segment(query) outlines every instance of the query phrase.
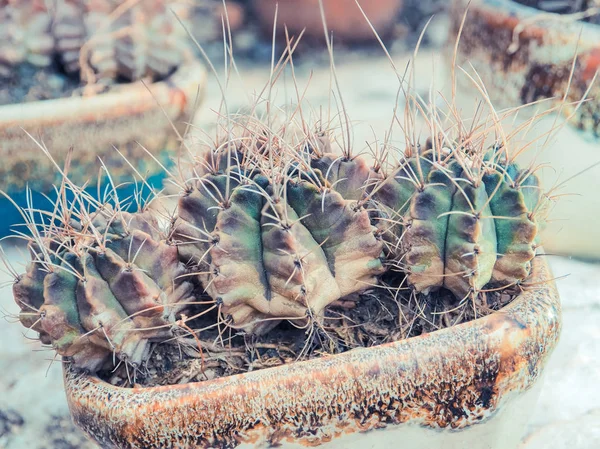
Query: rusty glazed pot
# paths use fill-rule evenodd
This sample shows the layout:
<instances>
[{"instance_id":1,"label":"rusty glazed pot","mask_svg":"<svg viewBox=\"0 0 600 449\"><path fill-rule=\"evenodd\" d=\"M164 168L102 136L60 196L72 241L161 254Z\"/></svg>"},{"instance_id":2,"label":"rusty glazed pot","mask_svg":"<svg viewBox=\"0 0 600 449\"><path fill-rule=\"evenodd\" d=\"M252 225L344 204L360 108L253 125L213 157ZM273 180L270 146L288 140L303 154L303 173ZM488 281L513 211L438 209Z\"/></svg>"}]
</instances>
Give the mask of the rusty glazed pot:
<instances>
[{"instance_id":1,"label":"rusty glazed pot","mask_svg":"<svg viewBox=\"0 0 600 449\"><path fill-rule=\"evenodd\" d=\"M544 258L539 256L534 262L533 287L523 293L504 309L477 320L421 336L368 349L357 349L343 354L197 383L162 387L125 389L112 386L95 377L75 372L66 365L64 374L67 398L75 423L104 448L227 448L272 447L295 448L309 446L348 449L401 447L408 441L410 449L495 449L513 449L518 443L538 395L539 377L559 337L561 322L559 298Z\"/></svg>"},{"instance_id":2,"label":"rusty glazed pot","mask_svg":"<svg viewBox=\"0 0 600 449\"><path fill-rule=\"evenodd\" d=\"M509 0L473 0L470 5L459 48L458 63L465 67L473 66L481 77L492 100L497 107L513 107L545 98L555 97L560 100L566 92L574 58L578 58L568 97L573 102L581 100L600 65L600 25L578 21L568 16L544 12ZM575 125L596 137L600 137L600 82L596 82L588 95L589 101L583 105L573 119ZM469 0L455 0L452 12L453 32L450 36L456 36ZM574 106L564 107L565 114L569 115L573 112Z\"/></svg>"},{"instance_id":3,"label":"rusty glazed pot","mask_svg":"<svg viewBox=\"0 0 600 449\"><path fill-rule=\"evenodd\" d=\"M161 152L169 147L168 142L174 135L168 119L180 125L185 114L190 114L198 94L205 83L205 69L199 62L191 61L182 66L167 79L146 86L141 82L119 85L106 93L0 106L0 152L2 160L0 167L0 190L11 193L22 191L26 185L36 191L49 192L60 176L54 166L24 130L46 146L58 164L62 165L70 148L74 149L74 163L69 173L71 180L79 186L98 174L98 156L105 162L115 182L120 182L123 174L130 180L131 174L129 167L112 147L117 147L135 164L148 160L147 155L137 142L159 157ZM137 166L141 174L146 171L144 166Z\"/></svg>"},{"instance_id":4,"label":"rusty glazed pot","mask_svg":"<svg viewBox=\"0 0 600 449\"><path fill-rule=\"evenodd\" d=\"M305 29L305 36L310 39L324 39L323 25L318 0L253 0L254 10L265 32L272 33L276 7L277 4L278 29L282 30L286 25L291 36L298 35ZM375 36L356 3L355 0L325 0L323 4L329 30L333 32L334 42L341 41L345 42L374 41ZM402 0L371 0L360 2L362 8L378 33L385 36L397 21L399 12L403 2Z\"/></svg>"}]
</instances>

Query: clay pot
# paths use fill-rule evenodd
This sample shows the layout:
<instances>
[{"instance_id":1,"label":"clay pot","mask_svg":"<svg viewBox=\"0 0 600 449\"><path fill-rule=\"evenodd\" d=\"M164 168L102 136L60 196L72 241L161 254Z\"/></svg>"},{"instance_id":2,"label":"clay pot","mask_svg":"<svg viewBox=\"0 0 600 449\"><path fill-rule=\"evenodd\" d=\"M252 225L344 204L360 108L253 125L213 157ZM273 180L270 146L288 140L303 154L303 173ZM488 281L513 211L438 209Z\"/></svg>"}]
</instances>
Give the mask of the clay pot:
<instances>
[{"instance_id":1,"label":"clay pot","mask_svg":"<svg viewBox=\"0 0 600 449\"><path fill-rule=\"evenodd\" d=\"M324 33L318 0L254 0L253 3L255 12L262 26L266 33L272 33L276 7L278 4L278 23L277 27L282 33L285 25L291 36L298 36L306 27L305 36L309 39L324 40ZM375 36L354 0L324 0L324 9L328 27L333 33L334 41L354 42L375 40ZM402 0L373 0L360 2L361 6L378 33L384 36L390 32L393 26L397 21L399 12L402 5Z\"/></svg>"},{"instance_id":2,"label":"clay pot","mask_svg":"<svg viewBox=\"0 0 600 449\"><path fill-rule=\"evenodd\" d=\"M174 155L169 150L177 149L176 137L169 119L183 129L183 118L191 113L198 93L202 93L206 78L205 68L198 62L190 60L166 79L146 86L141 82L119 85L106 93L0 106L0 152L2 159L0 166L0 190L7 192L20 203L25 197L24 190L26 186L37 192L47 193L52 191L52 185L60 181L60 176L56 168L24 130L47 147L52 156L61 167L70 148L74 151L72 166L68 174L74 184L81 185L88 181L94 186L100 166L97 158L102 158L107 166L115 183L132 180L132 170L112 147L120 149L140 172L149 176L163 171L158 164L147 165L148 156L138 142L164 162ZM17 213L13 220L4 215L0 235L5 234L10 224L23 221Z\"/></svg>"},{"instance_id":3,"label":"clay pot","mask_svg":"<svg viewBox=\"0 0 600 449\"><path fill-rule=\"evenodd\" d=\"M228 448L271 447L294 448L308 446L351 449L396 447L409 441L411 449L439 448L510 449L517 445L536 401L540 375L558 339L561 327L560 302L544 257L538 257L533 262L534 273L529 283L533 285L502 310L470 322L417 337L379 346L199 383L150 388L117 388L93 376L76 372L65 364L64 377L69 406L75 423L104 448Z\"/></svg>"},{"instance_id":4,"label":"clay pot","mask_svg":"<svg viewBox=\"0 0 600 449\"><path fill-rule=\"evenodd\" d=\"M573 61L577 55L577 63L567 99L577 101L582 98L600 65L600 25L573 20L563 15L548 13L508 0L479 0L471 2L459 49L458 61L461 65L472 64L480 75L496 107L513 107L546 98L562 99L567 89ZM585 104L575 116L573 122L576 126L600 138L600 83L596 83L588 97L591 101ZM453 27L456 35L469 1L465 0L456 0L452 12ZM571 115L574 106L564 107L564 113Z\"/></svg>"},{"instance_id":5,"label":"clay pot","mask_svg":"<svg viewBox=\"0 0 600 449\"><path fill-rule=\"evenodd\" d=\"M511 108L537 100L554 97L557 101L546 101L519 113L524 120L530 113L543 111L545 107L555 106L565 95L575 55L577 62L567 97L567 101L576 102L582 98L600 65L600 25L567 19L564 15L552 14L521 5L511 0L480 0L471 2L459 47L458 64L469 70L472 65L481 78L496 109ZM600 166L575 177L554 194L562 196L553 209L550 222L543 234L544 247L551 253L600 260L600 194ZM558 170L543 170L541 176L544 185L550 187L587 169L600 160L599 144L600 132L600 84L597 80L590 90L587 101L571 119L572 128L564 128L542 148L536 148L523 154L520 161L523 166L535 159L535 165L549 164ZM555 117L550 116L528 132L530 142L540 135L538 146L542 146L546 140L545 135L557 122ZM456 36L469 0L456 0L452 12L453 31L451 35ZM461 96L468 97L475 90L472 84L462 86ZM575 105L565 105L561 111L566 118L575 112Z\"/></svg>"}]
</instances>

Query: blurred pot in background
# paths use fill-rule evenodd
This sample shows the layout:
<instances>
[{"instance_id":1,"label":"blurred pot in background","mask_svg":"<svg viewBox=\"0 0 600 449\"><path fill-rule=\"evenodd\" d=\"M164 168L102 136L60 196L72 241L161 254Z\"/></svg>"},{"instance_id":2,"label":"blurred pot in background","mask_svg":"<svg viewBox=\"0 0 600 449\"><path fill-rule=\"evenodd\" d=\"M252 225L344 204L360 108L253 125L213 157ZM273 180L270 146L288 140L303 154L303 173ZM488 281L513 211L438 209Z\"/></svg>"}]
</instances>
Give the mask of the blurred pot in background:
<instances>
[{"instance_id":1,"label":"blurred pot in background","mask_svg":"<svg viewBox=\"0 0 600 449\"><path fill-rule=\"evenodd\" d=\"M88 182L93 195L104 191L96 185L107 182L99 158L108 170L115 185L131 180L134 171L114 148L118 149L143 177L159 186L163 170L155 163L148 164L147 150L163 163L168 163L172 151L179 147L171 122L178 124L192 110L205 79L205 69L194 57L189 44L191 40L173 11L184 21L189 20L190 7L176 0L165 0L137 2L58 0L51 5L41 0L0 0L0 149L2 160L0 167L0 188L22 207L33 197L35 207L45 209L51 205L44 196L54 195L53 186L61 182L58 167L62 167L69 151L74 150L68 176L79 185ZM6 234L10 226L24 220L3 196L0 205L7 212L0 223L0 235ZM45 155L40 147L46 147L57 165ZM133 187L121 194L131 196Z\"/></svg>"},{"instance_id":2,"label":"blurred pot in background","mask_svg":"<svg viewBox=\"0 0 600 449\"><path fill-rule=\"evenodd\" d=\"M545 134L562 121L552 114L528 132L539 136L536 146L521 155L519 162L536 166L547 162L559 171L542 170L541 177L547 187L558 186L552 194L557 196L550 223L544 234L544 246L548 252L600 260L600 198L597 193L600 189L600 166L580 174L600 160L600 83L590 84L600 66L600 17L600 9L590 9L582 13L571 10L573 2L527 1L530 5L547 8L545 11L510 0L476 0L470 4L458 51L458 64L470 72L474 69L483 82L494 105L498 108L510 108L540 100L554 98L527 108L521 115L523 119L529 114L542 112L546 108L557 105L566 95L567 102L561 110L564 118L571 122L547 142ZM452 27L451 36L456 36L469 2L465 0L455 0L451 13ZM475 89L473 84L462 83L460 92L464 98L471 98ZM588 101L582 104L572 104L579 102L589 88ZM572 79L569 85L573 61L577 55ZM454 47L454 38L448 44Z\"/></svg>"},{"instance_id":3,"label":"blurred pot in background","mask_svg":"<svg viewBox=\"0 0 600 449\"><path fill-rule=\"evenodd\" d=\"M475 0L470 5L459 49L458 60L461 65L471 64L478 72L495 104L500 107L510 107L552 97L561 100L567 92L567 100L577 102L583 98L600 66L600 5L587 7L589 2L540 1L532 0ZM596 137L600 137L600 83L595 83L589 92L588 101L575 112L575 104L562 109L567 116L574 114L572 121L577 127ZM457 34L464 14L469 4L469 0L455 0L452 10L453 36ZM575 57L577 57L570 86L569 81ZM579 10L573 10L571 4L580 4ZM521 4L537 5L544 10Z\"/></svg>"},{"instance_id":4,"label":"blurred pot in background","mask_svg":"<svg viewBox=\"0 0 600 449\"><path fill-rule=\"evenodd\" d=\"M318 0L253 0L254 11L266 33L272 33L276 7L278 5L277 15L278 29L282 30L285 25L291 34L297 36L305 29L305 37L311 39L323 39L324 34L320 9ZM350 43L375 40L374 34L354 0L324 0L323 4L328 28L333 34L334 42L339 41ZM361 7L379 34L384 37L391 32L397 20L403 1L399 0L373 0L360 2Z\"/></svg>"},{"instance_id":5,"label":"blurred pot in background","mask_svg":"<svg viewBox=\"0 0 600 449\"><path fill-rule=\"evenodd\" d=\"M139 82L120 85L106 93L0 106L0 135L2 159L0 166L0 190L7 192L20 206L26 203L25 187L30 187L43 202L43 194L52 194L52 186L60 182L60 174L49 158L42 151L38 144L46 147L61 168L69 151L73 148L73 158L69 172L70 180L82 184L89 180L94 195L101 165L98 159L102 159L116 185L132 179L133 170L115 149L116 147L142 175L154 181L154 185L159 186L163 170L148 157L147 150L163 163L167 164L179 145L170 121L177 125L183 133L183 120L193 112L193 106L200 101L206 75L204 67L198 62L188 62L164 80L148 85ZM6 234L11 224L23 221L15 209L3 198L0 203L4 213L0 227L0 234Z\"/></svg>"}]
</instances>

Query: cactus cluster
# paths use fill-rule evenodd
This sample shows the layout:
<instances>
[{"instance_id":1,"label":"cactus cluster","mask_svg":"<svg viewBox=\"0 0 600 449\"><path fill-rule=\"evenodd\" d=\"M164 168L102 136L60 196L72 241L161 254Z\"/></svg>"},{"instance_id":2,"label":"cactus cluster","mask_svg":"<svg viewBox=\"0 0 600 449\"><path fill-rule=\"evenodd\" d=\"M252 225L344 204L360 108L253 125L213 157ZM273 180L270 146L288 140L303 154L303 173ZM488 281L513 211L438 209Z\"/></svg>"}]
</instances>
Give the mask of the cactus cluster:
<instances>
[{"instance_id":1,"label":"cactus cluster","mask_svg":"<svg viewBox=\"0 0 600 449\"><path fill-rule=\"evenodd\" d=\"M330 132L306 125L298 127L290 120L280 127L252 115L227 117L226 134L187 161L181 160L170 182L179 188L177 205L164 234L157 232L156 210L130 214L101 207L93 214L79 214L77 221L62 219L60 226L49 226L43 237L33 239L31 263L26 274L16 281L14 291L24 325L39 332L42 340L83 368L97 369L113 355L136 365L146 359L149 342L167 340L179 323L177 316L191 304L200 304L203 292L213 299L205 309L218 310L217 324L256 335L264 334L284 319L301 326L322 325L327 307L340 301L358 301L360 292L378 286L385 271L400 271L415 295L427 295L442 288L451 292L459 303L491 290L516 290L528 278L539 243L539 233L549 207L533 169L520 169L510 156L509 142L503 139L490 146L489 131L437 132L422 146L411 142L403 152L390 147L373 157L334 149L337 143Z\"/></svg>"},{"instance_id":2,"label":"cactus cluster","mask_svg":"<svg viewBox=\"0 0 600 449\"><path fill-rule=\"evenodd\" d=\"M539 241L539 230L544 221L548 204L542 193L537 176L527 169L521 170L514 161L509 161L503 147L498 145L485 152L467 139L449 142L439 136L435 140L429 139L424 147L416 146L407 149L398 165L377 176L376 169L367 171L365 162L358 159L343 161L336 160L333 155L324 155L317 158L317 165L334 174L333 180L359 178L366 188L358 189L347 181L350 191L363 192L362 201L374 201L378 226L388 242L388 258L396 261L407 275L407 281L418 292L428 293L443 287L451 291L457 298L462 299L479 292L486 286L505 289L519 285L529 274Z\"/></svg>"},{"instance_id":3,"label":"cactus cluster","mask_svg":"<svg viewBox=\"0 0 600 449\"><path fill-rule=\"evenodd\" d=\"M192 285L182 277L186 269L178 260L176 247L168 245L161 237L156 219L148 212L131 213L117 211L104 207L91 214L86 214L77 221L55 229L51 226L44 236L33 240L29 246L32 259L25 274L18 278L13 287L14 298L21 310L19 318L24 326L38 332L43 343L51 345L59 355L69 358L78 367L94 371L118 359L136 367L146 360L150 349L149 342L163 340L171 337L177 313L191 301Z\"/></svg>"},{"instance_id":4,"label":"cactus cluster","mask_svg":"<svg viewBox=\"0 0 600 449\"><path fill-rule=\"evenodd\" d=\"M99 80L109 82L121 77L128 80L135 80L147 76L158 78L166 76L183 61L189 51L189 37L171 10L185 21L190 8L183 3L169 0L129 2L110 0L59 0L55 2L45 2L41 0L1 0L0 5L0 39L3 43L0 53L0 75L8 76L12 68L26 61L40 67L47 67L56 56L67 73L81 72L82 78L87 82Z\"/></svg>"}]
</instances>

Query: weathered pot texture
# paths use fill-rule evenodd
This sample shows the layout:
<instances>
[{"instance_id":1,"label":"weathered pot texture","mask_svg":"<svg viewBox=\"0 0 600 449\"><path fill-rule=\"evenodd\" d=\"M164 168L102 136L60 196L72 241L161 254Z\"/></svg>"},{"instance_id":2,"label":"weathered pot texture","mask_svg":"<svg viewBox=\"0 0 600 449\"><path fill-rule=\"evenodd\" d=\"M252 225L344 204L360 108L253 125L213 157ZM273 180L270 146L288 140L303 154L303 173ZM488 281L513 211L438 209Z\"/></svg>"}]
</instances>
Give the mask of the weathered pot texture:
<instances>
[{"instance_id":1,"label":"weathered pot texture","mask_svg":"<svg viewBox=\"0 0 600 449\"><path fill-rule=\"evenodd\" d=\"M455 0L452 11L454 33L450 34L455 37L468 5L468 14L461 38L458 57L459 64L468 67L467 62L473 65L482 79L490 96L496 107L512 107L546 98L562 99L568 90L567 100L574 102L581 100L600 66L600 25L576 20L571 16L545 12L510 0L477 0L470 3L466 0ZM589 101L582 106L573 118L573 123L596 137L600 137L600 83L595 83L588 95ZM565 114L572 115L575 105L563 108ZM575 56L577 61L570 86L569 81Z\"/></svg>"},{"instance_id":2,"label":"weathered pot texture","mask_svg":"<svg viewBox=\"0 0 600 449\"><path fill-rule=\"evenodd\" d=\"M193 112L193 107L201 100L206 78L205 68L198 62L190 60L165 80L146 85L136 82L117 86L106 93L0 106L0 152L2 159L0 166L0 190L9 193L19 205L25 206L27 198L24 188L29 187L38 201L34 205L39 208L44 201L42 194L52 194L53 186L61 182L61 175L48 157L44 155L38 144L46 147L58 165L62 167L69 150L73 150L73 161L68 173L71 180L80 186L89 181L95 192L100 166L99 157L106 166L115 184L133 181L133 171L114 148L119 149L142 175L160 182L158 174L163 172L159 165L151 162L144 148L166 164L173 151L179 147L170 120L180 128L184 127L184 118ZM12 224L21 222L22 218L15 210L12 216L6 216L0 228L0 235L6 234ZM2 198L3 206L13 212L13 207Z\"/></svg>"},{"instance_id":3,"label":"weathered pot texture","mask_svg":"<svg viewBox=\"0 0 600 449\"><path fill-rule=\"evenodd\" d=\"M202 94L205 81L205 69L199 62L189 61L165 80L147 85L137 82L117 86L106 93L0 106L0 134L2 161L0 168L0 189L10 192L22 190L27 184L35 190L48 191L59 176L56 169L27 133L46 146L59 165L63 164L68 151L72 148L77 162L69 173L75 184L84 182L97 173L97 158L101 157L115 178L120 178L119 170L126 170L127 165L113 148L117 147L134 160L147 156L136 142L140 142L147 149L155 154L164 149L173 132L169 119L181 127L180 121L186 113L190 113L198 94Z\"/></svg>"},{"instance_id":4,"label":"weathered pot texture","mask_svg":"<svg viewBox=\"0 0 600 449\"><path fill-rule=\"evenodd\" d=\"M407 447L414 449L437 448L454 449L465 448L508 449L517 445L537 399L539 379L549 356L557 343L561 327L560 303L549 269L542 256L534 260L534 273L529 287L504 309L477 320L421 336L380 346L204 382L162 387L125 389L112 386L95 377L74 371L66 365L64 373L67 398L74 422L104 448L220 448L279 447L290 448L317 446L341 449Z\"/></svg>"},{"instance_id":5,"label":"weathered pot texture","mask_svg":"<svg viewBox=\"0 0 600 449\"><path fill-rule=\"evenodd\" d=\"M574 21L572 17L544 12L520 4L511 0L477 0L470 3L458 50L458 64L471 72L471 65L481 78L492 101L497 109L514 107L554 96L555 101L545 101L518 113L520 123L532 113L543 112L545 107L555 106L565 95L575 56L577 60L567 97L567 102L577 102L583 97L600 65L600 26L588 22ZM596 225L600 217L600 198L596 193L600 187L599 167L583 172L600 160L597 149L600 132L600 83L596 82L589 91L588 100L575 112L575 105L566 105L561 109L565 117L575 113L570 122L577 126L564 128L548 140L545 135L558 123L555 116L549 116L527 131L528 139L536 142L520 158L520 163L527 166L532 160L534 166L545 164L561 168L557 171L542 170L540 175L545 185L553 186L581 172L552 194L562 196L553 209L548 227L543 232L544 247L551 253L600 260L600 228ZM456 36L468 4L467 0L455 0L452 10L453 31L450 36ZM463 76L460 95L463 100L471 98L477 89ZM476 101L465 100L463 104L475 104ZM449 45L455 46L452 38Z\"/></svg>"},{"instance_id":6,"label":"weathered pot texture","mask_svg":"<svg viewBox=\"0 0 600 449\"><path fill-rule=\"evenodd\" d=\"M277 17L278 29L283 30L285 25L291 36L298 36L304 29L306 38L324 40L324 34L321 13L318 0L254 0L253 3L255 12L266 32L272 33L277 5ZM375 36L371 28L354 0L324 0L323 6L328 28L333 34L334 42L341 41L345 42L374 41ZM403 0L374 0L360 2L361 7L380 35L386 35L397 21L398 14L403 4Z\"/></svg>"}]
</instances>

